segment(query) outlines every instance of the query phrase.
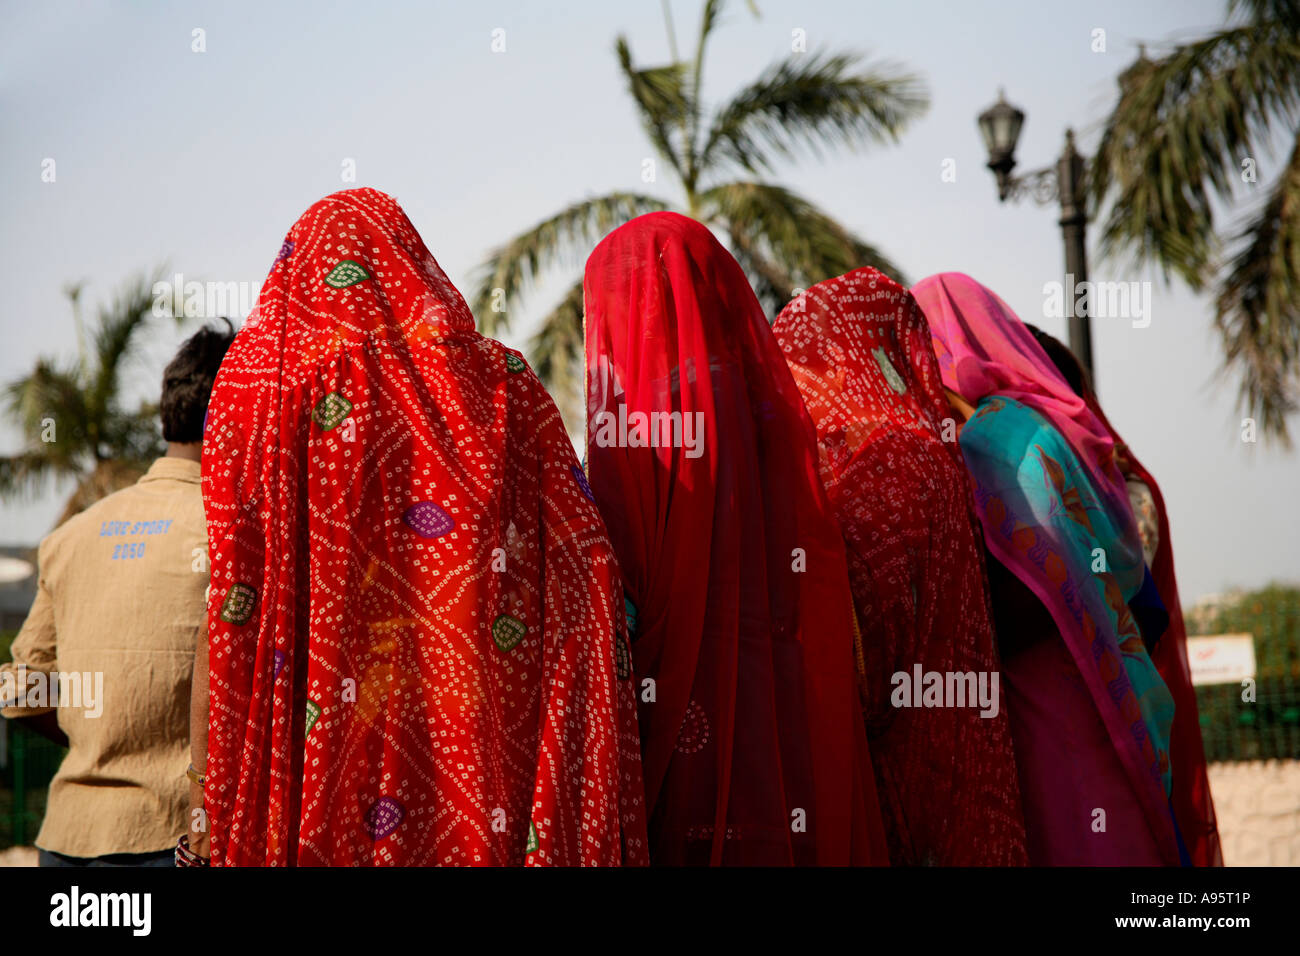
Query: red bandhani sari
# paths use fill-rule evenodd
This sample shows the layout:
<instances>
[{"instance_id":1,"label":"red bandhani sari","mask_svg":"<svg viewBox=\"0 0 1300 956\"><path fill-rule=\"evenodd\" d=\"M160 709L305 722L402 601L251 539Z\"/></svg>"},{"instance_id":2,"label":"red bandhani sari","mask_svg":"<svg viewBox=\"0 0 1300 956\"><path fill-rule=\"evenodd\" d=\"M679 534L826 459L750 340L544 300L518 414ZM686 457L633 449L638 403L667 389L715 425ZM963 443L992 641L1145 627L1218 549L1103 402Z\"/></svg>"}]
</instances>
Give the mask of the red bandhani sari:
<instances>
[{"instance_id":1,"label":"red bandhani sari","mask_svg":"<svg viewBox=\"0 0 1300 956\"><path fill-rule=\"evenodd\" d=\"M213 565L209 611L211 707L206 793L214 865L612 864L647 861L633 690L614 555L554 405L519 355L475 333L471 314L396 203L383 193L362 189L338 193L314 204L290 230L251 316L226 357L212 395L204 442L203 481Z\"/></svg>"},{"instance_id":2,"label":"red bandhani sari","mask_svg":"<svg viewBox=\"0 0 1300 956\"><path fill-rule=\"evenodd\" d=\"M1162 493L1153 476L1136 458L1111 425L1093 395L1088 395L1089 407L1114 438L1117 448L1126 458L1130 471L1146 484L1154 500L1158 517L1158 545L1150 571L1158 592L1169 615L1169 626L1151 653L1152 660L1174 699L1175 709L1170 741L1172 780L1171 802L1180 834L1194 866L1223 866L1223 860L1198 717L1198 707L1187 655L1187 636L1178 592L1168 518Z\"/></svg>"},{"instance_id":3,"label":"red bandhani sari","mask_svg":"<svg viewBox=\"0 0 1300 956\"><path fill-rule=\"evenodd\" d=\"M653 862L669 864L835 864L888 862L866 742L857 712L849 593L843 545L817 478L815 435L776 342L740 267L704 226L674 213L652 213L618 228L595 249L585 268L587 445L590 481L607 522L636 620L633 640Z\"/></svg>"},{"instance_id":4,"label":"red bandhani sari","mask_svg":"<svg viewBox=\"0 0 1300 956\"><path fill-rule=\"evenodd\" d=\"M1001 686L993 682L1000 669L985 576L981 534L926 322L909 292L873 268L862 268L814 286L783 309L773 328L816 427L823 483L847 544L849 572L861 635L862 703L893 861L897 864L1012 865L1028 863L1014 754ZM927 674L973 674L993 706L982 709L975 694L960 706L914 706L918 680Z\"/></svg>"}]
</instances>

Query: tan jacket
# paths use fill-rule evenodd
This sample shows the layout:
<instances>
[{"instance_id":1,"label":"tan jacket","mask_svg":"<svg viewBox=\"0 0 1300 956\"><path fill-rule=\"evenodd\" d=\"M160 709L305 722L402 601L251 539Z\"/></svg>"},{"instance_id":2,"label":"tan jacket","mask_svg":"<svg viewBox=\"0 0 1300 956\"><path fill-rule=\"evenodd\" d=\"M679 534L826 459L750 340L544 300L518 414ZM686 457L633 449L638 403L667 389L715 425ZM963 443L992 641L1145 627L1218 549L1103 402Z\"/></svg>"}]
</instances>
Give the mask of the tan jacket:
<instances>
[{"instance_id":1,"label":"tan jacket","mask_svg":"<svg viewBox=\"0 0 1300 956\"><path fill-rule=\"evenodd\" d=\"M68 737L70 748L51 784L46 815L36 842L42 849L78 857L167 850L186 829L189 698L195 643L205 610L205 592L209 579L199 463L177 458L159 458L136 484L107 497L47 535L39 549L39 585L36 600L12 648L13 663L0 665L0 698L6 718L46 712L57 697L58 724Z\"/></svg>"}]
</instances>

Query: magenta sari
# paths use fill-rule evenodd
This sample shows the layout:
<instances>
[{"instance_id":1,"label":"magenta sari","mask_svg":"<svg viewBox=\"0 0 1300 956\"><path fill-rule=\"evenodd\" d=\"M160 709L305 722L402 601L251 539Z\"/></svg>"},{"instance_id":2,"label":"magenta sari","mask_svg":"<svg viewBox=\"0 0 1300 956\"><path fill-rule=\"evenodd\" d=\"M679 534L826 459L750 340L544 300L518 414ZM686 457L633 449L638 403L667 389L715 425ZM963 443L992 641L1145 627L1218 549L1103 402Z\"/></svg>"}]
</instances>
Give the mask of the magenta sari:
<instances>
[{"instance_id":1,"label":"magenta sari","mask_svg":"<svg viewBox=\"0 0 1300 956\"><path fill-rule=\"evenodd\" d=\"M988 551L1042 602L1055 626L1003 661L1031 863L1038 865L1179 865L1181 850L1169 803L1170 781L1169 738L1174 702L1148 654L1128 605L1143 585L1144 567L1140 541L1110 433L1069 386L1027 329L998 296L965 275L950 273L928 278L912 291L929 320L944 385L977 408L960 433L960 446L975 483L975 497Z\"/></svg>"}]
</instances>

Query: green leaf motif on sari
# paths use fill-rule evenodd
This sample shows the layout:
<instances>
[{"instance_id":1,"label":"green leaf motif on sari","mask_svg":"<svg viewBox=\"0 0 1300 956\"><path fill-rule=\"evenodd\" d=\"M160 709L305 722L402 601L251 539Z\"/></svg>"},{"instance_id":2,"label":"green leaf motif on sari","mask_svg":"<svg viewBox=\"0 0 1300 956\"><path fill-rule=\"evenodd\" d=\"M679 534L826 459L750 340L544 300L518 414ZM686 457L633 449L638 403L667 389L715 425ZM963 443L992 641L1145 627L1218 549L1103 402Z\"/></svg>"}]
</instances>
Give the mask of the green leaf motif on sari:
<instances>
[{"instance_id":1,"label":"green leaf motif on sari","mask_svg":"<svg viewBox=\"0 0 1300 956\"><path fill-rule=\"evenodd\" d=\"M876 348L871 351L888 383L900 396L906 392L906 384L882 348Z\"/></svg>"},{"instance_id":2,"label":"green leaf motif on sari","mask_svg":"<svg viewBox=\"0 0 1300 956\"><path fill-rule=\"evenodd\" d=\"M369 278L367 271L356 260L344 259L337 263L324 278L325 283L331 287L341 289L356 284Z\"/></svg>"},{"instance_id":3,"label":"green leaf motif on sari","mask_svg":"<svg viewBox=\"0 0 1300 956\"><path fill-rule=\"evenodd\" d=\"M321 713L321 707L313 701L309 700L306 706L306 726L305 735L309 734Z\"/></svg>"},{"instance_id":4,"label":"green leaf motif on sari","mask_svg":"<svg viewBox=\"0 0 1300 956\"><path fill-rule=\"evenodd\" d=\"M338 426L350 413L353 407L352 403L338 392L330 392L321 399L312 410L311 419L324 431L329 431Z\"/></svg>"},{"instance_id":5,"label":"green leaf motif on sari","mask_svg":"<svg viewBox=\"0 0 1300 956\"><path fill-rule=\"evenodd\" d=\"M500 650L508 652L518 645L526 633L526 625L518 619L508 615L502 614L495 619L491 627L493 639Z\"/></svg>"},{"instance_id":6,"label":"green leaf motif on sari","mask_svg":"<svg viewBox=\"0 0 1300 956\"><path fill-rule=\"evenodd\" d=\"M530 821L528 839L525 850L526 855L537 851L539 847L538 835L534 823Z\"/></svg>"},{"instance_id":7,"label":"green leaf motif on sari","mask_svg":"<svg viewBox=\"0 0 1300 956\"><path fill-rule=\"evenodd\" d=\"M251 617L256 601L257 593L255 589L249 585L237 583L230 588L223 601L219 616L221 621L236 625L244 625Z\"/></svg>"}]
</instances>

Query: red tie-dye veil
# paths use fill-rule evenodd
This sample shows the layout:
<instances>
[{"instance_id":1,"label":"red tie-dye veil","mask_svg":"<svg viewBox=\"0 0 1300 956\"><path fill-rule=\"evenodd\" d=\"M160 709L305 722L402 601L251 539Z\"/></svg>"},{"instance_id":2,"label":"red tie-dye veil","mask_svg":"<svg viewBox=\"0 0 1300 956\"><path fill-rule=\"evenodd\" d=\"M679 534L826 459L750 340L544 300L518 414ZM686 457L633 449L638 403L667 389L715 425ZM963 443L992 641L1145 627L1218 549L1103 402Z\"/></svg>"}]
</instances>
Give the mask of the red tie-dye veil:
<instances>
[{"instance_id":1,"label":"red tie-dye veil","mask_svg":"<svg viewBox=\"0 0 1300 956\"><path fill-rule=\"evenodd\" d=\"M252 315L227 355L212 393L202 471L213 563L209 610L211 709L206 792L214 863L230 865L608 864L646 860L637 731L616 567L606 534L554 405L519 356L475 332L468 309L393 199L362 188L336 194L313 205L290 230Z\"/></svg>"},{"instance_id":2,"label":"red tie-dye veil","mask_svg":"<svg viewBox=\"0 0 1300 956\"><path fill-rule=\"evenodd\" d=\"M773 327L817 431L822 479L844 536L861 637L863 706L893 862L906 864L1009 865L1028 862L1011 737L999 685L995 715L982 715L980 706L895 707L893 675L906 674L910 686L921 673L982 675L990 692L999 666L985 578L981 534L925 319L909 292L873 268L862 268L815 285L784 308Z\"/></svg>"},{"instance_id":3,"label":"red tie-dye veil","mask_svg":"<svg viewBox=\"0 0 1300 956\"><path fill-rule=\"evenodd\" d=\"M814 436L793 381L743 271L703 225L672 213L653 213L622 226L603 240L586 263L587 465L637 615L632 653L637 677L653 863L748 864L886 862L865 737L856 714L850 604L843 546L817 479ZM695 447L637 432L638 415L677 413L683 426L699 421Z\"/></svg>"}]
</instances>

